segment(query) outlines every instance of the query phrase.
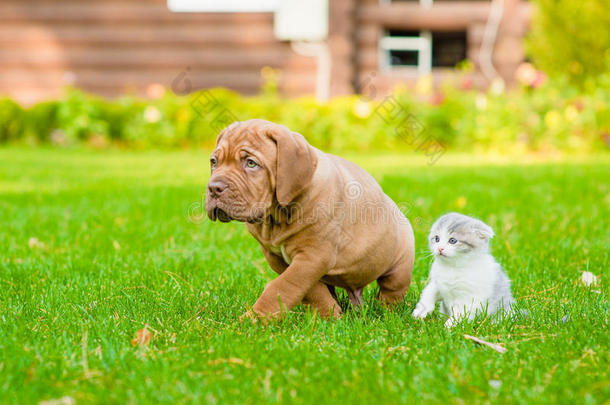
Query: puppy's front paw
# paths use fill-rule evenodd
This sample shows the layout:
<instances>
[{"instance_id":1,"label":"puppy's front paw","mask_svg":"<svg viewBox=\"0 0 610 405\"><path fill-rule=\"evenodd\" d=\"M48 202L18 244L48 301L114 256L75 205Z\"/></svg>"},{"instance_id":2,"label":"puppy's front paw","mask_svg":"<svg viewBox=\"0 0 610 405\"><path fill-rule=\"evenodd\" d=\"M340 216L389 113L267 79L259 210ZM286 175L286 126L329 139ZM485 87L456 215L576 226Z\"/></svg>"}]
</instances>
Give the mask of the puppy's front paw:
<instances>
[{"instance_id":1,"label":"puppy's front paw","mask_svg":"<svg viewBox=\"0 0 610 405\"><path fill-rule=\"evenodd\" d=\"M413 318L418 319L424 319L431 311L426 308L422 303L418 303L415 309L412 314Z\"/></svg>"},{"instance_id":2,"label":"puppy's front paw","mask_svg":"<svg viewBox=\"0 0 610 405\"><path fill-rule=\"evenodd\" d=\"M259 320L259 318L251 309L240 316L239 321L241 323L245 322L243 321L249 322L253 324L256 324Z\"/></svg>"}]
</instances>

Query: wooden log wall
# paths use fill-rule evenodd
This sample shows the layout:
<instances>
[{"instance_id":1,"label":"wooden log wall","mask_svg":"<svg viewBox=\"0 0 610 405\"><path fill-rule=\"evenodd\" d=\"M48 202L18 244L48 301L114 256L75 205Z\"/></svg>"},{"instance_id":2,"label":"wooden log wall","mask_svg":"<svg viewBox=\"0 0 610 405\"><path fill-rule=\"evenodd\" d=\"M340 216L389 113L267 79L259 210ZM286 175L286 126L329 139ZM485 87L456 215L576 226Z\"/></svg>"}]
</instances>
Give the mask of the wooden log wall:
<instances>
[{"instance_id":1,"label":"wooden log wall","mask_svg":"<svg viewBox=\"0 0 610 405\"><path fill-rule=\"evenodd\" d=\"M222 86L247 94L256 94L262 83L261 70L265 65L280 69L280 90L288 97L315 93L316 65L314 58L295 54L288 42L278 41L273 35L273 13L171 13L164 0L4 0L0 4L0 95L8 95L28 104L42 99L59 97L65 85L71 85L105 96L114 97L127 92L150 96L151 85L170 87L173 80L183 72L187 73L193 89ZM424 9L415 1L381 3L377 0L330 0L329 48L332 58L331 95L348 94L362 90L363 84L374 83L378 97L397 84L414 82L415 77L401 72L380 72L378 42L385 29L448 31L465 31L467 35L467 55L478 67L478 54L490 5L489 1L436 1L431 9ZM494 60L499 72L510 84L516 68L524 57L521 43L530 14L530 5L520 0L505 0L504 15L497 39ZM433 69L433 76L439 80L453 74L452 69ZM472 76L475 85L486 84L478 70Z\"/></svg>"},{"instance_id":2,"label":"wooden log wall","mask_svg":"<svg viewBox=\"0 0 610 405\"><path fill-rule=\"evenodd\" d=\"M193 88L224 86L245 94L257 93L261 84L261 68L268 66L281 69L280 89L287 95L313 94L315 83L315 62L313 58L294 54L289 43L277 41L273 33L273 15L269 13L173 13L169 11L164 0L3 0L0 4L0 94L10 95L27 104L38 100L60 96L63 86L69 84L105 96L113 97L128 92L146 95L151 84L159 84L169 87L176 76L187 69Z\"/></svg>"},{"instance_id":3,"label":"wooden log wall","mask_svg":"<svg viewBox=\"0 0 610 405\"><path fill-rule=\"evenodd\" d=\"M474 63L475 71L467 76L474 86L482 87L488 84L479 68L479 54L486 22L489 14L490 1L448 1L436 0L431 8L423 8L415 1L381 3L377 0L359 0L356 16L356 87L366 93L368 86L370 92L371 82L377 93L385 94L395 86L401 84L412 84L417 78L415 71L409 73L399 69L395 71L380 71L378 43L386 30L392 29L414 31L425 30L446 32L451 31L465 31L467 40L467 58ZM519 0L505 0L503 17L499 29L493 56L494 64L502 77L510 85L514 80L514 73L517 67L524 59L522 40L526 32L531 12L530 4ZM455 77L455 70L448 68L433 68L432 74L436 83Z\"/></svg>"}]
</instances>

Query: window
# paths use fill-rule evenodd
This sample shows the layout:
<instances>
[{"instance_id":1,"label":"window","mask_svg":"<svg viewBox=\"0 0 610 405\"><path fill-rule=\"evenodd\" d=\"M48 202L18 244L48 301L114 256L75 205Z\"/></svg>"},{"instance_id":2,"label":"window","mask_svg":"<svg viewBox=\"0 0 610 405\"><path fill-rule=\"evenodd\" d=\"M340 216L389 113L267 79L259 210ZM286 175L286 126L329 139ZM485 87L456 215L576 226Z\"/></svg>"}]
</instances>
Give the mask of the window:
<instances>
[{"instance_id":1,"label":"window","mask_svg":"<svg viewBox=\"0 0 610 405\"><path fill-rule=\"evenodd\" d=\"M390 70L394 68L415 68L419 74L428 74L433 67L453 67L467 58L467 37L465 31L451 32L441 32L394 30L388 30L379 43L380 59L380 67L384 70Z\"/></svg>"},{"instance_id":2,"label":"window","mask_svg":"<svg viewBox=\"0 0 610 405\"><path fill-rule=\"evenodd\" d=\"M432 32L432 67L453 67L467 58L467 41L466 32L462 31L457 32Z\"/></svg>"},{"instance_id":3,"label":"window","mask_svg":"<svg viewBox=\"0 0 610 405\"><path fill-rule=\"evenodd\" d=\"M399 67L411 67L416 68L418 73L423 75L430 72L432 64L432 44L430 31L415 31L389 30L379 43L380 61L380 68L383 70L388 70Z\"/></svg>"},{"instance_id":4,"label":"window","mask_svg":"<svg viewBox=\"0 0 610 405\"><path fill-rule=\"evenodd\" d=\"M418 51L406 50L402 50L390 49L389 54L390 52L390 66L418 66L418 58L419 56Z\"/></svg>"},{"instance_id":5,"label":"window","mask_svg":"<svg viewBox=\"0 0 610 405\"><path fill-rule=\"evenodd\" d=\"M417 50L411 50L388 48L389 56L389 66L409 66L414 67L418 66L418 58L419 54ZM386 36L393 37L419 37L419 31L393 30L389 30ZM392 45L392 42L386 41L386 44Z\"/></svg>"}]
</instances>

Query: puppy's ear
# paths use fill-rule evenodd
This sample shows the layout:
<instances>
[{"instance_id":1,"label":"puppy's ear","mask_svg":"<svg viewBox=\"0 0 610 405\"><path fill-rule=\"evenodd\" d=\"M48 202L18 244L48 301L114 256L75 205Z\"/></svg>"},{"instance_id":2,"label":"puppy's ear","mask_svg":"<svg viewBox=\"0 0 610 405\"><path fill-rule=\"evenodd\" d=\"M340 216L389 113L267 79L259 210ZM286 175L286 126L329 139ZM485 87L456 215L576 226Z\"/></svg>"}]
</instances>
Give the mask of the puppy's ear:
<instances>
[{"instance_id":1,"label":"puppy's ear","mask_svg":"<svg viewBox=\"0 0 610 405\"><path fill-rule=\"evenodd\" d=\"M266 127L266 132L269 137L274 140L277 146L276 189L276 198L281 206L286 206L293 200L310 184L317 165L317 158L314 150L307 142L303 136L281 125L273 124Z\"/></svg>"}]
</instances>

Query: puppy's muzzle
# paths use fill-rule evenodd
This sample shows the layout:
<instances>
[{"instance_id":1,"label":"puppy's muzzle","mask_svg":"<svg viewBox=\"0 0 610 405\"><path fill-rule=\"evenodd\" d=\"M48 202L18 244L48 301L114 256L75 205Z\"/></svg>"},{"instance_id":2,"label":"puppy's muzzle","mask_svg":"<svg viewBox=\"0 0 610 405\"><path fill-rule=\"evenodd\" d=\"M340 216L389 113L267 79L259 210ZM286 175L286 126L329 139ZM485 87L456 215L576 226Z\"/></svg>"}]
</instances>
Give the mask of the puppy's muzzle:
<instances>
[{"instance_id":1,"label":"puppy's muzzle","mask_svg":"<svg viewBox=\"0 0 610 405\"><path fill-rule=\"evenodd\" d=\"M222 222L230 222L232 219L228 213L217 205L220 198L227 189L228 187L227 183L220 180L214 180L209 182L207 187L208 197L208 201L211 200L213 208L208 212L208 216L213 220L217 219Z\"/></svg>"},{"instance_id":2,"label":"puppy's muzzle","mask_svg":"<svg viewBox=\"0 0 610 405\"><path fill-rule=\"evenodd\" d=\"M224 222L230 222L232 219L225 211L217 207L215 208L214 209L214 217L218 219L219 221Z\"/></svg>"},{"instance_id":3,"label":"puppy's muzzle","mask_svg":"<svg viewBox=\"0 0 610 405\"><path fill-rule=\"evenodd\" d=\"M221 181L216 180L218 181L210 181L208 184L208 191L210 196L214 198L218 198L227 188L227 184Z\"/></svg>"}]
</instances>

